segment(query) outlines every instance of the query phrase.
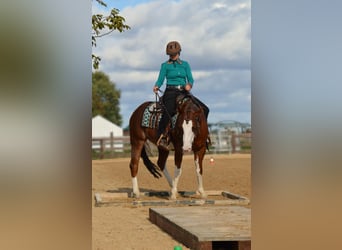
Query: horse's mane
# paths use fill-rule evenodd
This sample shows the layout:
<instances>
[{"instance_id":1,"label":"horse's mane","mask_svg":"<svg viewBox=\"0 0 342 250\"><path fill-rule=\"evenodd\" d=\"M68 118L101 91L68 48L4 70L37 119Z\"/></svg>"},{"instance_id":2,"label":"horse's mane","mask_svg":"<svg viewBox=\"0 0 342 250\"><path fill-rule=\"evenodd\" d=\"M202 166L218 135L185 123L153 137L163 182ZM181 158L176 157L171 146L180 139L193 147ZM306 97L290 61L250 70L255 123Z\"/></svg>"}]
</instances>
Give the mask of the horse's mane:
<instances>
[{"instance_id":1,"label":"horse's mane","mask_svg":"<svg viewBox=\"0 0 342 250\"><path fill-rule=\"evenodd\" d=\"M204 116L204 112L201 105L199 104L191 93L185 93L179 96L178 97L176 101L178 106L178 107L182 108L183 106L189 104L189 101L199 108L203 113Z\"/></svg>"}]
</instances>

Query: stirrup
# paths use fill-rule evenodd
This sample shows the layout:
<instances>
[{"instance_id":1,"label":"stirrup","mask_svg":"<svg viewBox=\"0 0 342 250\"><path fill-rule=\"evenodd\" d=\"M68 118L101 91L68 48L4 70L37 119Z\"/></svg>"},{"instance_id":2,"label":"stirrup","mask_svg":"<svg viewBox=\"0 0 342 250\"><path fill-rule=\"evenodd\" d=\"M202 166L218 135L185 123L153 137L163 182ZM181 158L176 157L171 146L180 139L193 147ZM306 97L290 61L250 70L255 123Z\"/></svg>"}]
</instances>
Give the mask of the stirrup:
<instances>
[{"instance_id":1,"label":"stirrup","mask_svg":"<svg viewBox=\"0 0 342 250\"><path fill-rule=\"evenodd\" d=\"M165 150L169 150L168 148L168 144L166 136L163 134L162 133L157 141L156 145L159 147L161 147L165 149Z\"/></svg>"}]
</instances>

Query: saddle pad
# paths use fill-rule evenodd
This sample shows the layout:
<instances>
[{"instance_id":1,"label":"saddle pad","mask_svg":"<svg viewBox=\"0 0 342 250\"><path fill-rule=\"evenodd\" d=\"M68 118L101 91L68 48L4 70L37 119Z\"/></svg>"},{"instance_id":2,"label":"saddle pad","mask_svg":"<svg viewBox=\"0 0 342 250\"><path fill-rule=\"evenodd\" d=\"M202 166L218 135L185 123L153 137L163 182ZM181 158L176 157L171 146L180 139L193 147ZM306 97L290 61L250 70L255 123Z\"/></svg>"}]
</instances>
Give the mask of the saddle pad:
<instances>
[{"instance_id":1,"label":"saddle pad","mask_svg":"<svg viewBox=\"0 0 342 250\"><path fill-rule=\"evenodd\" d=\"M153 102L147 106L144 111L143 114L141 125L142 127L153 128L157 128L160 120L162 116L162 111L158 106L160 105L157 105L157 109L156 107L156 103ZM178 114L177 114L172 117L172 127L174 127L178 116Z\"/></svg>"}]
</instances>

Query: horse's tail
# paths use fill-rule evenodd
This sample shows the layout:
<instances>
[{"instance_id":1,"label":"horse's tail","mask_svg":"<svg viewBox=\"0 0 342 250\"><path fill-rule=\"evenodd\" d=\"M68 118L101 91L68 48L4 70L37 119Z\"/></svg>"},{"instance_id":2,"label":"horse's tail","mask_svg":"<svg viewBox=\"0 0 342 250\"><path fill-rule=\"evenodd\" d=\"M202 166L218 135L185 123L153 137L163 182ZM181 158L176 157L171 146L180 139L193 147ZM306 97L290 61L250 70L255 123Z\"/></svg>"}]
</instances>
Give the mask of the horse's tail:
<instances>
[{"instance_id":1,"label":"horse's tail","mask_svg":"<svg viewBox=\"0 0 342 250\"><path fill-rule=\"evenodd\" d=\"M162 173L161 175L158 165L157 167L153 162L152 163L148 156L145 149L145 144L141 152L141 157L143 160L144 164L150 173L156 178L162 177Z\"/></svg>"}]
</instances>

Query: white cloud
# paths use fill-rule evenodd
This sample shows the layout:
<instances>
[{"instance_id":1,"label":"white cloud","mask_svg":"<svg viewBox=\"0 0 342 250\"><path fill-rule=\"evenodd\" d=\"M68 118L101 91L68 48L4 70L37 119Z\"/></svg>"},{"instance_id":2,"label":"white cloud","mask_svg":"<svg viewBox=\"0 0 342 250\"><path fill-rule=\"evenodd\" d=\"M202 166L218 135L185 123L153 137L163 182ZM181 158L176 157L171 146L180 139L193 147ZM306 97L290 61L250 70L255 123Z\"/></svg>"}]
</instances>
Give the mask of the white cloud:
<instances>
[{"instance_id":1,"label":"white cloud","mask_svg":"<svg viewBox=\"0 0 342 250\"><path fill-rule=\"evenodd\" d=\"M124 16L127 24L131 26L131 30L121 33L117 32L98 40L98 46L94 52L102 58L100 69L106 73L122 92L121 108L124 119L124 126L128 125L129 114L139 105L138 101L153 100L152 87L156 80L159 72L160 64L167 59L165 52L166 43L171 40L178 40L182 46L181 58L190 63L195 81L193 93L207 104L211 110L209 119L218 121L226 115L225 120L236 120L250 123L250 5L250 1L244 0L211 1L201 0L186 0L174 1L156 0L121 9L120 15Z\"/></svg>"}]
</instances>

